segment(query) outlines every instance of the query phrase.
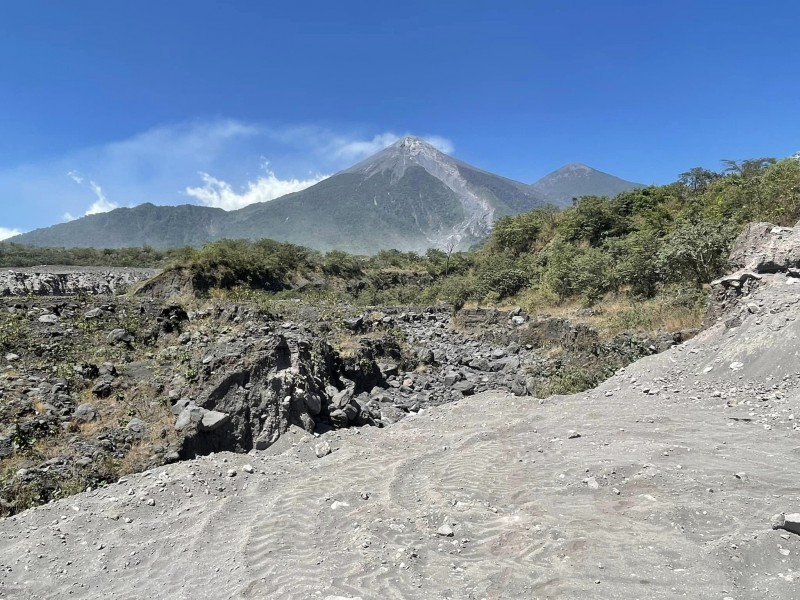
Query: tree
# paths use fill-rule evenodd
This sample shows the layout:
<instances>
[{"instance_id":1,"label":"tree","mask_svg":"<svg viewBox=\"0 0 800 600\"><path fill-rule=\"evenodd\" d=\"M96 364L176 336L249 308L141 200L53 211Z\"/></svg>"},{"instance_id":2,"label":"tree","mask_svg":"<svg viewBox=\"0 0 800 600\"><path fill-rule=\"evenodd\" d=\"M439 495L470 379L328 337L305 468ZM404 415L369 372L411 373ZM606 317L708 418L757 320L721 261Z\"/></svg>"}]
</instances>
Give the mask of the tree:
<instances>
[{"instance_id":1,"label":"tree","mask_svg":"<svg viewBox=\"0 0 800 600\"><path fill-rule=\"evenodd\" d=\"M721 161L725 167L724 172L730 174L737 175L745 179L752 177L759 174L769 166L777 162L775 158L759 158L755 159L751 159L738 161L729 159L724 159Z\"/></svg>"},{"instance_id":2,"label":"tree","mask_svg":"<svg viewBox=\"0 0 800 600\"><path fill-rule=\"evenodd\" d=\"M701 167L695 167L686 172L680 174L678 181L687 188L694 194L703 193L711 182L722 177L719 173L714 172Z\"/></svg>"},{"instance_id":3,"label":"tree","mask_svg":"<svg viewBox=\"0 0 800 600\"><path fill-rule=\"evenodd\" d=\"M628 226L624 217L614 210L614 206L608 198L600 196L585 196L574 202L574 207L564 212L558 229L567 241L586 241L593 246L600 246L605 238L627 234Z\"/></svg>"},{"instance_id":4,"label":"tree","mask_svg":"<svg viewBox=\"0 0 800 600\"><path fill-rule=\"evenodd\" d=\"M723 273L727 263L729 251L738 229L735 225L713 223L705 220L694 222L684 221L667 237L658 255L661 270L670 278L677 281L684 279L693 280L698 287L710 282Z\"/></svg>"}]
</instances>

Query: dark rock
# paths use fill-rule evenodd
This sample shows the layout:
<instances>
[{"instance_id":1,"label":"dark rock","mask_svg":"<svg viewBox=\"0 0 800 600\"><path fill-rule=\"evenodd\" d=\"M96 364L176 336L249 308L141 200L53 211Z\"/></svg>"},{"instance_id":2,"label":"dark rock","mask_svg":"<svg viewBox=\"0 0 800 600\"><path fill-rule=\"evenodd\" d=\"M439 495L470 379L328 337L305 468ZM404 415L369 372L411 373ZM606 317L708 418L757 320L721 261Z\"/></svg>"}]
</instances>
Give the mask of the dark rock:
<instances>
[{"instance_id":1,"label":"dark rock","mask_svg":"<svg viewBox=\"0 0 800 600\"><path fill-rule=\"evenodd\" d=\"M72 417L75 421L85 423L95 420L98 416L97 408L93 404L85 403L78 406L73 413Z\"/></svg>"},{"instance_id":2,"label":"dark rock","mask_svg":"<svg viewBox=\"0 0 800 600\"><path fill-rule=\"evenodd\" d=\"M394 406L390 406L382 405L380 411L380 419L385 424L393 424L403 419L407 415L406 411Z\"/></svg>"},{"instance_id":3,"label":"dark rock","mask_svg":"<svg viewBox=\"0 0 800 600\"><path fill-rule=\"evenodd\" d=\"M334 409L342 409L350 402L353 397L353 388L347 388L343 390L338 392L331 398L330 405Z\"/></svg>"},{"instance_id":4,"label":"dark rock","mask_svg":"<svg viewBox=\"0 0 800 600\"><path fill-rule=\"evenodd\" d=\"M399 375L399 368L396 363L386 362L379 362L378 366L383 376L387 378Z\"/></svg>"},{"instance_id":5,"label":"dark rock","mask_svg":"<svg viewBox=\"0 0 800 600\"><path fill-rule=\"evenodd\" d=\"M416 353L417 358L421 364L433 364L435 361L434 352L430 348L424 347L418 349Z\"/></svg>"},{"instance_id":6,"label":"dark rock","mask_svg":"<svg viewBox=\"0 0 800 600\"><path fill-rule=\"evenodd\" d=\"M100 373L97 365L89 363L82 363L78 365L75 365L74 370L75 372L85 379L93 379L99 376Z\"/></svg>"},{"instance_id":7,"label":"dark rock","mask_svg":"<svg viewBox=\"0 0 800 600\"><path fill-rule=\"evenodd\" d=\"M360 407L353 403L349 403L342 408L342 410L345 414L350 422L354 422L357 418L360 412Z\"/></svg>"},{"instance_id":8,"label":"dark rock","mask_svg":"<svg viewBox=\"0 0 800 600\"><path fill-rule=\"evenodd\" d=\"M336 428L344 428L348 426L350 420L344 410L337 409L330 412L329 419L332 425Z\"/></svg>"},{"instance_id":9,"label":"dark rock","mask_svg":"<svg viewBox=\"0 0 800 600\"><path fill-rule=\"evenodd\" d=\"M225 413L217 411L205 411L202 416L199 426L199 431L210 432L217 429L230 421L230 416Z\"/></svg>"},{"instance_id":10,"label":"dark rock","mask_svg":"<svg viewBox=\"0 0 800 600\"><path fill-rule=\"evenodd\" d=\"M92 392L95 396L102 397L108 397L112 393L113 389L113 380L105 376L95 384L92 388Z\"/></svg>"},{"instance_id":11,"label":"dark rock","mask_svg":"<svg viewBox=\"0 0 800 600\"><path fill-rule=\"evenodd\" d=\"M11 438L7 436L0 435L0 458L4 458L13 454L13 446Z\"/></svg>"},{"instance_id":12,"label":"dark rock","mask_svg":"<svg viewBox=\"0 0 800 600\"><path fill-rule=\"evenodd\" d=\"M488 359L482 357L478 357L471 360L467 365L474 369L480 371L490 371L490 366Z\"/></svg>"},{"instance_id":13,"label":"dark rock","mask_svg":"<svg viewBox=\"0 0 800 600\"><path fill-rule=\"evenodd\" d=\"M452 389L459 392L465 396L468 396L474 394L476 389L476 384L472 382L466 380L457 382L452 386Z\"/></svg>"},{"instance_id":14,"label":"dark rock","mask_svg":"<svg viewBox=\"0 0 800 600\"><path fill-rule=\"evenodd\" d=\"M147 435L148 431L148 427L147 423L142 420L138 418L132 418L127 424L125 428L128 431L133 435L134 439L138 440L143 438Z\"/></svg>"},{"instance_id":15,"label":"dark rock","mask_svg":"<svg viewBox=\"0 0 800 600\"><path fill-rule=\"evenodd\" d=\"M106 312L101 308L94 308L84 313L84 318L88 320L95 319L102 317Z\"/></svg>"},{"instance_id":16,"label":"dark rock","mask_svg":"<svg viewBox=\"0 0 800 600\"><path fill-rule=\"evenodd\" d=\"M343 322L344 327L351 331L361 331L364 324L364 320L363 316L359 316L359 317L351 319L345 319Z\"/></svg>"},{"instance_id":17,"label":"dark rock","mask_svg":"<svg viewBox=\"0 0 800 600\"><path fill-rule=\"evenodd\" d=\"M203 416L206 411L203 408L193 404L188 404L178 417L174 426L175 430L180 431L184 431L192 428L196 428L202 420Z\"/></svg>"},{"instance_id":18,"label":"dark rock","mask_svg":"<svg viewBox=\"0 0 800 600\"><path fill-rule=\"evenodd\" d=\"M107 342L113 345L118 343L122 343L129 344L133 341L133 336L129 332L124 329L119 328L113 330L108 334L107 338Z\"/></svg>"}]
</instances>

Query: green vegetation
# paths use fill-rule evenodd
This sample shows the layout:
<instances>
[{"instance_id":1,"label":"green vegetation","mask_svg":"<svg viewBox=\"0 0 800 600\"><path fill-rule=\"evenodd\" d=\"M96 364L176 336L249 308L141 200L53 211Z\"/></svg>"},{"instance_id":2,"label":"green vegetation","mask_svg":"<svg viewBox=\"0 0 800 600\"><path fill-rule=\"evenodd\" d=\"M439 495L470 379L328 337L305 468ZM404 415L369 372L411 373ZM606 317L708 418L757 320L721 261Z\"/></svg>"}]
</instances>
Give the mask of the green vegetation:
<instances>
[{"instance_id":1,"label":"green vegetation","mask_svg":"<svg viewBox=\"0 0 800 600\"><path fill-rule=\"evenodd\" d=\"M178 248L166 250L157 250L148 246L136 248L108 249L84 248L43 248L8 242L0 242L0 267L29 267L43 265L95 266L116 267L161 268L173 263L186 260L193 251L188 248Z\"/></svg>"},{"instance_id":2,"label":"green vegetation","mask_svg":"<svg viewBox=\"0 0 800 600\"><path fill-rule=\"evenodd\" d=\"M517 304L532 312L557 312L565 306L599 308L609 328L653 328L698 322L702 309L703 287L725 270L731 243L747 221L767 221L790 226L800 218L800 160L760 159L724 162L725 169L719 173L700 168L690 169L672 184L627 190L612 198L589 196L577 200L563 212L548 206L498 220L489 238L476 251L456 253L430 249L425 255L386 249L371 257L351 255L337 250L325 254L296 245L265 240L259 242L222 240L198 250L185 249L160 252L149 249L102 251L28 249L11 244L0 245L0 258L6 265L29 252L40 262L74 262L78 264L175 265L189 270L196 290L252 298L266 293L271 299L261 299L265 308L274 300L304 298L315 301L344 301L361 305L449 303L457 308L471 302L482 304Z\"/></svg>"}]
</instances>

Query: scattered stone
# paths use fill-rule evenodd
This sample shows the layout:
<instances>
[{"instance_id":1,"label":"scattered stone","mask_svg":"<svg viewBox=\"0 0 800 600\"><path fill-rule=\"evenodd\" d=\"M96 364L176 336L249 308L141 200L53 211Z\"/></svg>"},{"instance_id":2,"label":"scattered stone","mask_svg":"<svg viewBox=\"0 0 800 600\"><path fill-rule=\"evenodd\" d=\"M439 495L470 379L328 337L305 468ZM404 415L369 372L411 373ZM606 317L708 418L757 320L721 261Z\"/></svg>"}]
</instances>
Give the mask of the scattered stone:
<instances>
[{"instance_id":1,"label":"scattered stone","mask_svg":"<svg viewBox=\"0 0 800 600\"><path fill-rule=\"evenodd\" d=\"M254 469L252 465L248 464L245 464L242 468L242 470L246 473L250 474L254 473Z\"/></svg>"},{"instance_id":2,"label":"scattered stone","mask_svg":"<svg viewBox=\"0 0 800 600\"><path fill-rule=\"evenodd\" d=\"M92 403L85 403L78 406L75 410L72 415L73 420L83 423L94 421L98 416L98 410Z\"/></svg>"},{"instance_id":3,"label":"scattered stone","mask_svg":"<svg viewBox=\"0 0 800 600\"><path fill-rule=\"evenodd\" d=\"M132 433L135 439L143 439L147 434L148 430L148 426L146 422L141 419L137 418L132 418L126 425L126 430Z\"/></svg>"},{"instance_id":4,"label":"scattered stone","mask_svg":"<svg viewBox=\"0 0 800 600\"><path fill-rule=\"evenodd\" d=\"M315 445L314 448L315 455L319 458L329 455L332 451L330 443L326 440Z\"/></svg>"},{"instance_id":5,"label":"scattered stone","mask_svg":"<svg viewBox=\"0 0 800 600\"><path fill-rule=\"evenodd\" d=\"M439 527L436 532L438 536L445 537L454 537L454 531L449 524L445 523Z\"/></svg>"},{"instance_id":6,"label":"scattered stone","mask_svg":"<svg viewBox=\"0 0 800 600\"><path fill-rule=\"evenodd\" d=\"M775 514L771 519L771 525L773 530L781 529L800 535L800 513L782 514Z\"/></svg>"},{"instance_id":7,"label":"scattered stone","mask_svg":"<svg viewBox=\"0 0 800 600\"><path fill-rule=\"evenodd\" d=\"M108 334L107 338L107 342L113 345L118 343L122 343L129 344L133 341L133 337L129 332L124 329L119 328L113 330Z\"/></svg>"}]
</instances>

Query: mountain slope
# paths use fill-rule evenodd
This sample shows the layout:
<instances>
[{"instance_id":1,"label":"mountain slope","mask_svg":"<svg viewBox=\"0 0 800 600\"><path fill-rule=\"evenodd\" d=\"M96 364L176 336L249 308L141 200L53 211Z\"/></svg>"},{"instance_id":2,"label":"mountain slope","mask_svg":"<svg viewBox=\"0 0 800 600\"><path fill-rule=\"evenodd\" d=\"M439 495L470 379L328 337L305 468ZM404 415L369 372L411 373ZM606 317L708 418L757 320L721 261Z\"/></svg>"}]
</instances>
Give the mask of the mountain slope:
<instances>
[{"instance_id":1,"label":"mountain slope","mask_svg":"<svg viewBox=\"0 0 800 600\"><path fill-rule=\"evenodd\" d=\"M418 138L406 137L369 158L309 188L266 203L258 203L230 212L200 207L159 207L145 205L131 209L120 209L14 237L14 242L41 246L92 247L111 247L148 245L165 247L188 244L197 245L220 238L268 238L300 244L324 251L338 249L359 253L370 253L389 248L420 251L433 247L444 248L452 244L459 248L467 248L487 235L495 219L503 215L519 213L547 203L546 198L530 186L483 171L448 156Z\"/></svg>"},{"instance_id":2,"label":"mountain slope","mask_svg":"<svg viewBox=\"0 0 800 600\"><path fill-rule=\"evenodd\" d=\"M641 184L628 181L592 168L580 163L573 163L564 166L550 173L531 185L532 189L552 203L559 205L567 205L571 204L572 199L590 195L612 197L621 192L646 186Z\"/></svg>"},{"instance_id":3,"label":"mountain slope","mask_svg":"<svg viewBox=\"0 0 800 600\"><path fill-rule=\"evenodd\" d=\"M238 233L248 237L267 237L312 246L321 250L337 248L362 253L391 248L422 251L431 247L446 247L451 241L464 248L487 236L496 217L521 212L543 204L544 200L527 186L478 169L448 156L421 140L407 137L362 162L307 189L267 203L255 204L231 214L229 236Z\"/></svg>"},{"instance_id":4,"label":"mountain slope","mask_svg":"<svg viewBox=\"0 0 800 600\"><path fill-rule=\"evenodd\" d=\"M45 247L78 247L117 248L147 246L161 249L173 247L201 245L209 240L218 238L221 230L229 215L222 209L191 205L161 206L145 203L132 208L119 208L110 212L87 216L73 221L35 230L8 240L17 243Z\"/></svg>"}]
</instances>

